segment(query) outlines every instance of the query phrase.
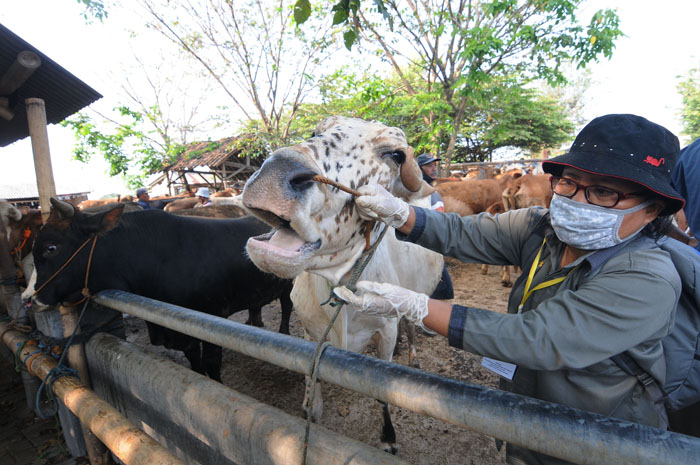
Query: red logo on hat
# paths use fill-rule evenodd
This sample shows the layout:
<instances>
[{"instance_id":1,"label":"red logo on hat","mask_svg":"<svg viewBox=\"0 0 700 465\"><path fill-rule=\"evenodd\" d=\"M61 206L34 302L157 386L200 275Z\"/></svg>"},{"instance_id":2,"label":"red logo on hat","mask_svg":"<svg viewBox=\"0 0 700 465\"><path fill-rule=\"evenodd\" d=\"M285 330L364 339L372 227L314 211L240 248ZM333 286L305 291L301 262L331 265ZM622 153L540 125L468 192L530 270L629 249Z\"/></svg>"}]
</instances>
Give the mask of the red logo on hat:
<instances>
[{"instance_id":1,"label":"red logo on hat","mask_svg":"<svg viewBox=\"0 0 700 465\"><path fill-rule=\"evenodd\" d=\"M647 156L645 160L643 161L656 167L657 167L661 165L665 162L664 158L657 159L651 156Z\"/></svg>"}]
</instances>

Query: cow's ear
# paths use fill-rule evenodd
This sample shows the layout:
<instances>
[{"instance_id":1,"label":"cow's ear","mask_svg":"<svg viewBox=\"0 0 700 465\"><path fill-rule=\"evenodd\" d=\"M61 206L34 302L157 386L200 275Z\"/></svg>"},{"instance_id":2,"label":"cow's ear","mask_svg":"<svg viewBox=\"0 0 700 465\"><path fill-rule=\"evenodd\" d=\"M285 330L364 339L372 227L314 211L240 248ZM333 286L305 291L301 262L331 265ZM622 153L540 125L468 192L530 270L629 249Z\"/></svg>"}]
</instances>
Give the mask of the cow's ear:
<instances>
[{"instance_id":1,"label":"cow's ear","mask_svg":"<svg viewBox=\"0 0 700 465\"><path fill-rule=\"evenodd\" d=\"M21 220L22 216L22 212L17 208L12 205L11 204L8 210L8 218L16 222Z\"/></svg>"},{"instance_id":2,"label":"cow's ear","mask_svg":"<svg viewBox=\"0 0 700 465\"><path fill-rule=\"evenodd\" d=\"M30 222L30 227L39 227L43 225L43 220L42 215L40 211L36 211L32 213L29 213L33 215Z\"/></svg>"},{"instance_id":3,"label":"cow's ear","mask_svg":"<svg viewBox=\"0 0 700 465\"><path fill-rule=\"evenodd\" d=\"M70 204L51 197L50 200L52 206L47 223L63 228L67 227L75 214L75 208Z\"/></svg>"},{"instance_id":4,"label":"cow's ear","mask_svg":"<svg viewBox=\"0 0 700 465\"><path fill-rule=\"evenodd\" d=\"M109 210L91 215L85 215L86 217L82 223L82 227L86 232L100 234L104 234L115 228L119 223L121 219L125 205L126 204L119 203Z\"/></svg>"}]
</instances>

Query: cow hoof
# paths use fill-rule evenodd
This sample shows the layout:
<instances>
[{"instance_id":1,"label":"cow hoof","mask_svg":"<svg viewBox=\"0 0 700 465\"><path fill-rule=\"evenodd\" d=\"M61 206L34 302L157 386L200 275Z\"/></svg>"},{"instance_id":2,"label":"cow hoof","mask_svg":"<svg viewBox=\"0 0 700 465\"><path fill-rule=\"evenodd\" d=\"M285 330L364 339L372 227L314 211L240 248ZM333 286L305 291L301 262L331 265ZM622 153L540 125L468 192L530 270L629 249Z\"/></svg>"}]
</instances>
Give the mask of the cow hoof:
<instances>
[{"instance_id":1,"label":"cow hoof","mask_svg":"<svg viewBox=\"0 0 700 465\"><path fill-rule=\"evenodd\" d=\"M481 269L481 273L482 275L486 275L488 274L488 270L486 269Z\"/></svg>"},{"instance_id":2,"label":"cow hoof","mask_svg":"<svg viewBox=\"0 0 700 465\"><path fill-rule=\"evenodd\" d=\"M393 455L397 455L399 449L397 445L395 444L391 444L383 442L381 444L381 449L388 453L392 454Z\"/></svg>"},{"instance_id":3,"label":"cow hoof","mask_svg":"<svg viewBox=\"0 0 700 465\"><path fill-rule=\"evenodd\" d=\"M510 288L512 287L512 283L511 282L503 281L502 282L502 286L506 288Z\"/></svg>"}]
</instances>

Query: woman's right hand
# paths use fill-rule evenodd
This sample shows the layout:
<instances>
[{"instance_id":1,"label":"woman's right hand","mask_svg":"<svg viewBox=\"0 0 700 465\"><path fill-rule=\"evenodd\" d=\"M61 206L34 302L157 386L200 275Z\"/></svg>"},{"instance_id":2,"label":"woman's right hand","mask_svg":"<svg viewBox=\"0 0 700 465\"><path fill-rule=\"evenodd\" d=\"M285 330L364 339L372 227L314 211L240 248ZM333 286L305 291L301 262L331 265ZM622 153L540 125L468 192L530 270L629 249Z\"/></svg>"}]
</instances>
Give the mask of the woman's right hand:
<instances>
[{"instance_id":1,"label":"woman's right hand","mask_svg":"<svg viewBox=\"0 0 700 465\"><path fill-rule=\"evenodd\" d=\"M404 201L395 197L380 185L376 184L369 184L359 188L358 191L361 195L355 199L356 206L360 217L366 220L378 220L396 229L398 229L405 224L409 216L410 210L410 206Z\"/></svg>"}]
</instances>

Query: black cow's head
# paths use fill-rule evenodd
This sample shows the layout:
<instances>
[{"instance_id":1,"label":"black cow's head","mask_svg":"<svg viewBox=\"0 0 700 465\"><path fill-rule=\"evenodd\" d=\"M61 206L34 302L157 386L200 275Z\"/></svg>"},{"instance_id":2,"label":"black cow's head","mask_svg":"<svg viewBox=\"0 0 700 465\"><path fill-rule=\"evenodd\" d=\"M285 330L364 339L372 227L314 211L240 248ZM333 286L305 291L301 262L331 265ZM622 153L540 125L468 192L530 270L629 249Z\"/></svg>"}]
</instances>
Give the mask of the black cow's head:
<instances>
[{"instance_id":1,"label":"black cow's head","mask_svg":"<svg viewBox=\"0 0 700 465\"><path fill-rule=\"evenodd\" d=\"M124 206L120 204L98 213L88 214L81 212L68 203L51 198L52 210L47 222L38 233L32 250L37 274L36 288L40 290L36 298L41 305L54 305L60 302L73 302L81 299L81 292L84 287L88 260L92 243L88 244L71 259L78 249L92 237L106 234L117 226L121 218ZM69 264L53 278L54 273L70 260Z\"/></svg>"}]
</instances>

